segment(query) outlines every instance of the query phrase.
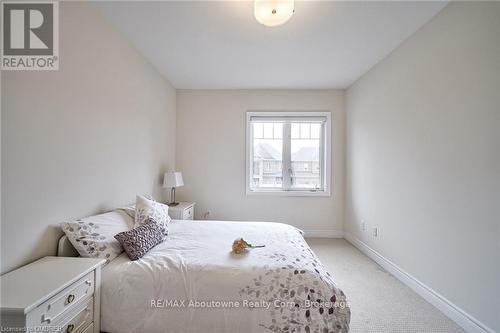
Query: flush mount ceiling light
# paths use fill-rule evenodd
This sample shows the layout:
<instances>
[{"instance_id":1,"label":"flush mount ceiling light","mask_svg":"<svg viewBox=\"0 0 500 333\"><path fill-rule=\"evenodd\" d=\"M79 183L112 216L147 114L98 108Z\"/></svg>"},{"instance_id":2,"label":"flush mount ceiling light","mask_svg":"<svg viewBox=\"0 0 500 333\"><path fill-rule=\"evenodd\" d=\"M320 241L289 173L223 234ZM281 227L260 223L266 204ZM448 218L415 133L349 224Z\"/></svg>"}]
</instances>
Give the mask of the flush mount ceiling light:
<instances>
[{"instance_id":1,"label":"flush mount ceiling light","mask_svg":"<svg viewBox=\"0 0 500 333\"><path fill-rule=\"evenodd\" d=\"M284 23L290 19L294 12L294 0L255 0L254 5L254 14L257 21L263 25L271 27L280 25Z\"/></svg>"}]
</instances>

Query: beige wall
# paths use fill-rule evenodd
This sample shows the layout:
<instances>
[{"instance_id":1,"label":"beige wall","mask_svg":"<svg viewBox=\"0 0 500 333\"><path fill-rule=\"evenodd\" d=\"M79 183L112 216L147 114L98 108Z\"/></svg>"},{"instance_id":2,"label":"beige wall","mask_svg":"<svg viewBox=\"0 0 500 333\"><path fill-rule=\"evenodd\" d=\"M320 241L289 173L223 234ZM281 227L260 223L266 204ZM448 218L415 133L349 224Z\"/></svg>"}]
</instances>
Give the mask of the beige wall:
<instances>
[{"instance_id":1,"label":"beige wall","mask_svg":"<svg viewBox=\"0 0 500 333\"><path fill-rule=\"evenodd\" d=\"M346 228L350 234L366 243L394 263L492 329L500 332L500 276L499 272L500 234L500 83L500 3L481 3L453 2L399 48L348 89L346 100L347 105ZM375 238L370 234L373 226L379 227L379 236ZM363 218L366 224L366 231L362 231L361 224Z\"/></svg>"},{"instance_id":2,"label":"beige wall","mask_svg":"<svg viewBox=\"0 0 500 333\"><path fill-rule=\"evenodd\" d=\"M42 256L55 254L57 239L60 233L54 225L65 220L81 217L134 201L136 193L161 194L159 186L163 172L175 166L175 90L90 5L83 3L60 2L60 70L48 72L2 72L2 177L1 269L5 272Z\"/></svg>"},{"instance_id":3,"label":"beige wall","mask_svg":"<svg viewBox=\"0 0 500 333\"><path fill-rule=\"evenodd\" d=\"M177 169L183 172L186 187L179 189L179 198L197 201L196 214L198 218L206 211L211 211L211 218L225 220L248 220L285 222L307 230L343 230L344 186L344 92L327 90L320 91L238 90L179 90L177 96L177 140L176 153ZM282 110L288 111L299 110L330 110L332 115L332 197L299 197L247 196L245 192L245 150L246 110L263 111Z\"/></svg>"}]
</instances>

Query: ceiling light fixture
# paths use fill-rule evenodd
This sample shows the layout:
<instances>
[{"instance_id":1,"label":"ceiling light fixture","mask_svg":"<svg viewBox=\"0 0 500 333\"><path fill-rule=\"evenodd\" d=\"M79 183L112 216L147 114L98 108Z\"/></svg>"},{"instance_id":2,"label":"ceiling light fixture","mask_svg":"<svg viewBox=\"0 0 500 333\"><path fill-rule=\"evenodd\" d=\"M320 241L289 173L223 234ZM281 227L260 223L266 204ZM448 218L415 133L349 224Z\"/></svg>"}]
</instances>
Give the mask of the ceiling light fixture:
<instances>
[{"instance_id":1,"label":"ceiling light fixture","mask_svg":"<svg viewBox=\"0 0 500 333\"><path fill-rule=\"evenodd\" d=\"M294 6L294 0L254 0L254 14L257 21L262 24L266 26L272 27L280 25L284 23L289 20L295 11Z\"/></svg>"}]
</instances>

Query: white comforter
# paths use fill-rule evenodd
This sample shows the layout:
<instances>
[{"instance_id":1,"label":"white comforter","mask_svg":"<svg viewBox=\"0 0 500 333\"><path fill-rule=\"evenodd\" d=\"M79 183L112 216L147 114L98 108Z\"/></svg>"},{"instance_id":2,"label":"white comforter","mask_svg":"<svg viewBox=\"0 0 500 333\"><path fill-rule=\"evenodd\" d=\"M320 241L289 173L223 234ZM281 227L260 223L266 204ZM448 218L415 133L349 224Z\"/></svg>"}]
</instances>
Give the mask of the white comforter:
<instances>
[{"instance_id":1,"label":"white comforter","mask_svg":"<svg viewBox=\"0 0 500 333\"><path fill-rule=\"evenodd\" d=\"M104 268L102 273L101 330L114 333L137 332L205 332L209 333L266 332L347 332L350 316L343 292L335 286L333 280L306 243L299 230L287 224L256 222L182 221L173 221L170 226L168 239L154 248L140 260L130 261L124 252ZM251 249L248 253L239 255L231 253L232 241L241 237L256 245L265 244L264 248Z\"/></svg>"}]
</instances>

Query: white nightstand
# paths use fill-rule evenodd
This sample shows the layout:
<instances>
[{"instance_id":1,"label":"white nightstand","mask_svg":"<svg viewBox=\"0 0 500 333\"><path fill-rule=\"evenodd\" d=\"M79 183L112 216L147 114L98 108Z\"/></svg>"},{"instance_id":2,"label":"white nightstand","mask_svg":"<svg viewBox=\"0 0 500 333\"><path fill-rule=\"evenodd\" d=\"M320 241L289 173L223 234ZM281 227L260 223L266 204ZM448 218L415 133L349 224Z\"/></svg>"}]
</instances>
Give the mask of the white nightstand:
<instances>
[{"instance_id":1,"label":"white nightstand","mask_svg":"<svg viewBox=\"0 0 500 333\"><path fill-rule=\"evenodd\" d=\"M176 206L169 206L169 210L168 211L169 215L172 219L181 220L193 220L194 218L194 207L196 203L194 202L178 202L180 203Z\"/></svg>"},{"instance_id":2,"label":"white nightstand","mask_svg":"<svg viewBox=\"0 0 500 333\"><path fill-rule=\"evenodd\" d=\"M20 329L24 332L39 332L96 333L100 332L100 290L101 266L106 261L102 259L65 257L46 257L4 275L0 277L1 291L1 324L2 328Z\"/></svg>"}]
</instances>

